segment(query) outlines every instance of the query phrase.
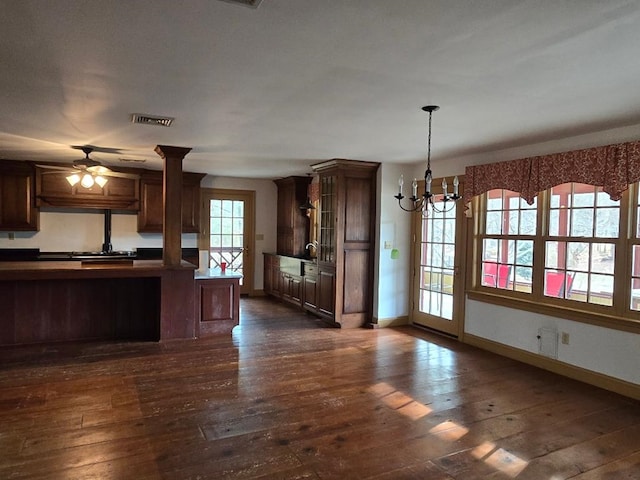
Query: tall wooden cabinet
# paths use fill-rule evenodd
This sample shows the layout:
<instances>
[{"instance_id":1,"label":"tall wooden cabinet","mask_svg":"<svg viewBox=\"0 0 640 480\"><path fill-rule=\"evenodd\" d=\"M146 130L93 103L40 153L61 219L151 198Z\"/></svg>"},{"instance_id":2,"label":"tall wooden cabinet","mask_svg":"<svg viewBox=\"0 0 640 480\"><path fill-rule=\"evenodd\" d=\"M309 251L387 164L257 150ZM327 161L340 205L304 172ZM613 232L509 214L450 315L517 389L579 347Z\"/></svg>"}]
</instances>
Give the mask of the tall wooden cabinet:
<instances>
[{"instance_id":1,"label":"tall wooden cabinet","mask_svg":"<svg viewBox=\"0 0 640 480\"><path fill-rule=\"evenodd\" d=\"M305 247L309 239L309 219L300 206L307 202L308 186L312 179L311 177L292 176L274 181L278 188L277 215L277 253L280 255L301 256L305 254Z\"/></svg>"},{"instance_id":2,"label":"tall wooden cabinet","mask_svg":"<svg viewBox=\"0 0 640 480\"><path fill-rule=\"evenodd\" d=\"M313 170L319 175L320 187L318 264L316 287L317 313L340 327L351 328L364 326L372 321L376 204L376 191L378 163L335 159L311 166Z\"/></svg>"}]
</instances>

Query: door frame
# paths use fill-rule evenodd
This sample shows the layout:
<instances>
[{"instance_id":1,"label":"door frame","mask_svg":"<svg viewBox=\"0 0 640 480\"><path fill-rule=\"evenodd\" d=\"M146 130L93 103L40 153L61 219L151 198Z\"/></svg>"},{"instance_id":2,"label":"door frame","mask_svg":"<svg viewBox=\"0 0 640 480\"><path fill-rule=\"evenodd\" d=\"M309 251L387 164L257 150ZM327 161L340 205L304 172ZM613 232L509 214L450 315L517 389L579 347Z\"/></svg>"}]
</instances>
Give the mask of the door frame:
<instances>
[{"instance_id":1,"label":"door frame","mask_svg":"<svg viewBox=\"0 0 640 480\"><path fill-rule=\"evenodd\" d=\"M464 340L466 286L468 274L466 267L468 251L468 245L469 211L461 198L456 203L456 234L455 245L453 311L457 327L451 332L440 330L434 327L415 322L413 318L419 307L420 249L419 237L422 220L421 212L412 213L411 230L411 246L409 322L413 325L435 331L444 335L456 337L459 342ZM441 184L442 178L433 180L433 194L442 194ZM459 191L462 196L464 185L464 176L459 176ZM418 182L418 191L424 190L424 180ZM419 313L429 316L429 314L421 312Z\"/></svg>"},{"instance_id":2,"label":"door frame","mask_svg":"<svg viewBox=\"0 0 640 480\"><path fill-rule=\"evenodd\" d=\"M245 200L244 223L245 228L243 233L245 249L243 253L243 284L240 290L241 294L255 295L255 204L256 192L252 190L226 189L216 188L202 188L200 197L201 201L201 224L203 227L198 239L198 249L207 251L207 262L209 258L210 240L210 200L218 198L237 200Z\"/></svg>"}]
</instances>

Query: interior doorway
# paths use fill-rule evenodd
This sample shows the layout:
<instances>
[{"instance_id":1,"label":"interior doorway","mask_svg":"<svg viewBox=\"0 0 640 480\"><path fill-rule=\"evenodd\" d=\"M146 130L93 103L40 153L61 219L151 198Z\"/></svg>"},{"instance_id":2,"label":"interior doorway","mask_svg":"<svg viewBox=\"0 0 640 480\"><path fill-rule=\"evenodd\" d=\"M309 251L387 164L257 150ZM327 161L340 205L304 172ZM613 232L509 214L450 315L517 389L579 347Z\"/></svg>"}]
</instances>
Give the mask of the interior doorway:
<instances>
[{"instance_id":1,"label":"interior doorway","mask_svg":"<svg viewBox=\"0 0 640 480\"><path fill-rule=\"evenodd\" d=\"M253 293L254 279L254 265L255 191L219 189L202 189L202 195L203 231L201 239L200 249L208 251L208 268L220 268L221 264L225 262L227 270L243 275L240 284L240 295L249 295Z\"/></svg>"}]
</instances>

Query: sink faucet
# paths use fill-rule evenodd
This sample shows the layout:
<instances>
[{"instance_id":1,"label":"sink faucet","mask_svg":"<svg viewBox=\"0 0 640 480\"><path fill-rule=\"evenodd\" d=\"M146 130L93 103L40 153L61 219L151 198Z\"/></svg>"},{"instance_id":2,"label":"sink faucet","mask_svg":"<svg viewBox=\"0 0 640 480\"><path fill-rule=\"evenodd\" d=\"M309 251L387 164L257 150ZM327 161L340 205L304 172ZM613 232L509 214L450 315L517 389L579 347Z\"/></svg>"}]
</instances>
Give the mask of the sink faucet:
<instances>
[{"instance_id":1,"label":"sink faucet","mask_svg":"<svg viewBox=\"0 0 640 480\"><path fill-rule=\"evenodd\" d=\"M316 250L317 250L317 241L312 241L314 242L309 242L309 243L305 245L305 249L307 252L308 250L310 255L310 251L309 249L312 248Z\"/></svg>"}]
</instances>

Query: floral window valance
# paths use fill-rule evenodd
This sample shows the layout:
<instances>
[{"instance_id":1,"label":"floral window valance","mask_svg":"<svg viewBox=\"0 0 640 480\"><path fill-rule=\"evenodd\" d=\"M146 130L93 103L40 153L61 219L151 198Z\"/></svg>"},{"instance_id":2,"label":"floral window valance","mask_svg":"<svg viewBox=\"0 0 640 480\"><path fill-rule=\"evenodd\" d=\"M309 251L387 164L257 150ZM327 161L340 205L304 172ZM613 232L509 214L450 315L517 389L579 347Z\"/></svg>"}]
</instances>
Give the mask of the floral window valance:
<instances>
[{"instance_id":1,"label":"floral window valance","mask_svg":"<svg viewBox=\"0 0 640 480\"><path fill-rule=\"evenodd\" d=\"M498 188L518 192L530 205L538 193L560 184L572 182L602 186L604 191L610 194L612 200L618 200L629 185L640 180L640 141L591 148L490 164L465 167L465 185L464 202L469 202L473 197Z\"/></svg>"}]
</instances>

